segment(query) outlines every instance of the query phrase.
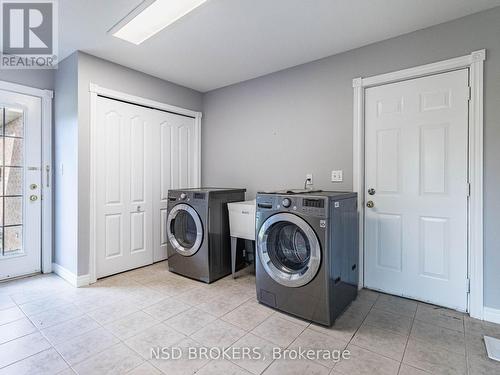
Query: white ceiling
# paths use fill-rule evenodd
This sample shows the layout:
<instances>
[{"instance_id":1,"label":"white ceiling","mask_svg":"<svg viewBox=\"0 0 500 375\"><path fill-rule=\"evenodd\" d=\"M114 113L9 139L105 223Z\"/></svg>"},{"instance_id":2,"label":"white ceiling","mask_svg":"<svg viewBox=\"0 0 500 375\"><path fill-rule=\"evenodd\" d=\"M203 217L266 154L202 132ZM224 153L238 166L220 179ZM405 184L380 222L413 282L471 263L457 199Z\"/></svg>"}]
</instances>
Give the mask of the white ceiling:
<instances>
[{"instance_id":1,"label":"white ceiling","mask_svg":"<svg viewBox=\"0 0 500 375\"><path fill-rule=\"evenodd\" d=\"M141 0L60 0L59 23L60 55L63 59L77 49L149 74L204 92L273 72L454 19L500 5L500 0L225 0L211 0L142 44L137 46L111 36L106 32L139 4Z\"/></svg>"}]
</instances>

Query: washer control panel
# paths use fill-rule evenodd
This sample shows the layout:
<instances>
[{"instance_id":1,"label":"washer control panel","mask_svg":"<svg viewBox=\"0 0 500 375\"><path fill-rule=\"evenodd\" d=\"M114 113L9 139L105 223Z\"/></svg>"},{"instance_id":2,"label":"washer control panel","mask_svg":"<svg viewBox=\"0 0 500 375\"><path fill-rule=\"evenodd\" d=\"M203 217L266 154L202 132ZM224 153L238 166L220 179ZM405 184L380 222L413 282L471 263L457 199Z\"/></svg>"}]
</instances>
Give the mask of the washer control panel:
<instances>
[{"instance_id":1,"label":"washer control panel","mask_svg":"<svg viewBox=\"0 0 500 375\"><path fill-rule=\"evenodd\" d=\"M289 195L259 195L257 198L257 210L262 211L270 210L286 212L295 212L321 217L326 217L328 206L326 197L309 197Z\"/></svg>"}]
</instances>

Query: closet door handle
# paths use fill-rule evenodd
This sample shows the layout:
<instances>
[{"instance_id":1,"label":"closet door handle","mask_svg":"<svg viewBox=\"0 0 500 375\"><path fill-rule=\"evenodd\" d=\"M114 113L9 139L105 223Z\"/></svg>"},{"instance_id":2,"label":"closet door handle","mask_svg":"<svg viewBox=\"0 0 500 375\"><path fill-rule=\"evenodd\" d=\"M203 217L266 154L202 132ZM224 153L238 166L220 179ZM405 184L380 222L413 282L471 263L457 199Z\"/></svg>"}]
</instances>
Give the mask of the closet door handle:
<instances>
[{"instance_id":1,"label":"closet door handle","mask_svg":"<svg viewBox=\"0 0 500 375\"><path fill-rule=\"evenodd\" d=\"M46 172L46 187L49 188L50 186L50 166L48 165L47 164L45 168Z\"/></svg>"}]
</instances>

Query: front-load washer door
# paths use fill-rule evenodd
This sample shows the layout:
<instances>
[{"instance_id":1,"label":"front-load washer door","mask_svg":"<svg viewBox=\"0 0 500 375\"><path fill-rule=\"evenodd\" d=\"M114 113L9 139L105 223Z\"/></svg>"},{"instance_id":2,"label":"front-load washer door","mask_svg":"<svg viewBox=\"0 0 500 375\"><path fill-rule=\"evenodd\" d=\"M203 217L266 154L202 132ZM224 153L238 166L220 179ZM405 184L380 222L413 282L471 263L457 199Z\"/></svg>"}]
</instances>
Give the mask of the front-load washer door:
<instances>
[{"instance_id":1,"label":"front-load washer door","mask_svg":"<svg viewBox=\"0 0 500 375\"><path fill-rule=\"evenodd\" d=\"M178 204L172 208L167 219L167 235L171 245L181 256L190 256L196 253L199 249L203 240L203 225L197 212L190 206L186 204Z\"/></svg>"},{"instance_id":2,"label":"front-load washer door","mask_svg":"<svg viewBox=\"0 0 500 375\"><path fill-rule=\"evenodd\" d=\"M259 231L257 241L257 246L261 263L269 276L280 284L289 287L299 287L307 284L313 279L319 270L321 259L321 247L316 234L310 225L304 220L298 216L288 213L280 213L270 217L264 222Z\"/></svg>"}]
</instances>

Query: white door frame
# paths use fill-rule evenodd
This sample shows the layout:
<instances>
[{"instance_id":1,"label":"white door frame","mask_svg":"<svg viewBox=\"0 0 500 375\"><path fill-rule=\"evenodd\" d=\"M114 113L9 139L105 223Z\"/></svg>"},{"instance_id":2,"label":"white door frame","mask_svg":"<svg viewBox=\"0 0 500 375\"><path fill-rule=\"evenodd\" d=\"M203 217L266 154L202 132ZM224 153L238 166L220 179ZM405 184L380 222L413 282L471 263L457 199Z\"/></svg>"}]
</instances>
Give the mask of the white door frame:
<instances>
[{"instance_id":1,"label":"white door frame","mask_svg":"<svg viewBox=\"0 0 500 375\"><path fill-rule=\"evenodd\" d=\"M97 97L101 96L147 107L192 117L195 119L195 139L197 146L195 160L195 186L200 186L201 182L201 123L202 113L187 109L155 101L145 98L102 87L93 83L89 83L90 101L90 200L90 238L89 261L89 267L90 283L94 283L97 281L96 248L96 222L97 224L96 215L97 211L96 200L96 152L94 139L97 135Z\"/></svg>"},{"instance_id":2,"label":"white door frame","mask_svg":"<svg viewBox=\"0 0 500 375\"><path fill-rule=\"evenodd\" d=\"M42 132L42 161L41 165L42 171L42 211L41 268L43 273L52 273L52 245L53 241L52 234L52 189L53 185L52 172L52 109L53 90L40 89L4 81L0 81L0 90L36 97L41 99L41 110L42 116L41 120Z\"/></svg>"},{"instance_id":3,"label":"white door frame","mask_svg":"<svg viewBox=\"0 0 500 375\"><path fill-rule=\"evenodd\" d=\"M470 190L470 195L468 201L468 277L470 281L470 292L468 300L468 311L471 317L483 319L483 170L483 73L486 50L482 49L464 56L389 73L364 78L360 77L353 80L354 95L353 110L353 190L358 193L359 225L359 269L361 270L359 278L359 288L364 287L364 210L365 172L364 168L365 152L365 136L364 105L365 89L376 86L467 68L469 69L469 84L471 92L469 104L469 140L468 167Z\"/></svg>"}]
</instances>

